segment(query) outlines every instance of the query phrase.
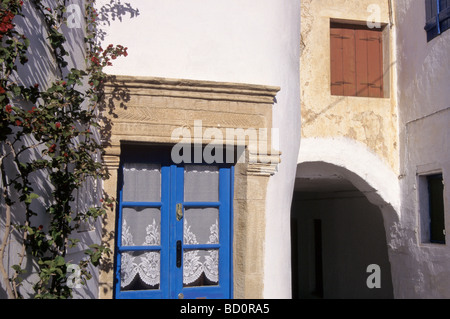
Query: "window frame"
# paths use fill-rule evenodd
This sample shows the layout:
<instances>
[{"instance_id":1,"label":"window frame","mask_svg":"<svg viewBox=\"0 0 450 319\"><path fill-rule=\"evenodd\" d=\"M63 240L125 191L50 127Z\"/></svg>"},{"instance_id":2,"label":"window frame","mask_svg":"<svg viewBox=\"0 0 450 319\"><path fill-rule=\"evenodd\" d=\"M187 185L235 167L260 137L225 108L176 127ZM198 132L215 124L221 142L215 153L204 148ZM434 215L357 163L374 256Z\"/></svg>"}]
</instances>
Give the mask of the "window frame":
<instances>
[{"instance_id":1,"label":"window frame","mask_svg":"<svg viewBox=\"0 0 450 319\"><path fill-rule=\"evenodd\" d=\"M385 72L386 62L389 56L389 44L386 24L381 24L379 28L369 28L366 22L330 19L330 27L329 31L330 41L330 95L335 96L375 98L389 98L389 72ZM344 60L338 68L343 69L337 75L334 70L336 67L334 60L336 55L333 43L333 29L339 29L343 30L347 29L354 32L347 32L352 36L354 40L353 46L355 50L354 55L347 64ZM359 36L361 32L376 32L379 41L378 64L379 70L373 70L373 63L369 63L369 51L367 47L365 49L367 53L367 59L362 64L357 62L361 60L361 54L358 53L365 48L360 46L361 41L357 41L356 36ZM350 77L354 76L354 83L348 83L344 80L349 77L344 75L345 72L344 67L346 63L350 68L354 67L353 73ZM336 92L336 88L332 88L339 82L344 87L339 89L343 92ZM358 75L367 80L362 83L359 80ZM349 91L345 89L345 84L352 86ZM361 65L366 65L367 69L364 73L364 67L360 68ZM375 76L370 76L372 80L368 78L370 73L375 74ZM342 76L342 81L336 81L336 80ZM343 53L346 48L342 47ZM350 52L353 50L348 50L345 52ZM359 46L359 52L356 52Z\"/></svg>"}]
</instances>

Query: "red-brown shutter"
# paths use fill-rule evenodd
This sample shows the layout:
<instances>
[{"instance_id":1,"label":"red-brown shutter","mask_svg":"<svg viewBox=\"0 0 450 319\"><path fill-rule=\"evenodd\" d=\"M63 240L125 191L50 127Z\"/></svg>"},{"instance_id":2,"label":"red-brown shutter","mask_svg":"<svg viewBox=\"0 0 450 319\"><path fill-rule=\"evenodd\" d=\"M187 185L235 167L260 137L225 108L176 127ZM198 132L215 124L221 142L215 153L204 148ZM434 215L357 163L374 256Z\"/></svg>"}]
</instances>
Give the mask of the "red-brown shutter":
<instances>
[{"instance_id":1,"label":"red-brown shutter","mask_svg":"<svg viewBox=\"0 0 450 319\"><path fill-rule=\"evenodd\" d=\"M366 30L356 30L355 34L356 38L356 65L357 87L357 96L368 97L369 95L368 67L368 35Z\"/></svg>"},{"instance_id":2,"label":"red-brown shutter","mask_svg":"<svg viewBox=\"0 0 450 319\"><path fill-rule=\"evenodd\" d=\"M331 28L330 36L330 40L331 51L330 49L331 57L331 95L344 95L343 76L343 44L342 37L343 39L342 29L335 28Z\"/></svg>"},{"instance_id":3,"label":"red-brown shutter","mask_svg":"<svg viewBox=\"0 0 450 319\"><path fill-rule=\"evenodd\" d=\"M370 30L366 31L369 34L367 47L368 53L368 73L369 93L369 97L383 97L383 68L382 33L379 31Z\"/></svg>"},{"instance_id":4,"label":"red-brown shutter","mask_svg":"<svg viewBox=\"0 0 450 319\"><path fill-rule=\"evenodd\" d=\"M356 63L355 40L355 31L351 29L342 29L343 39L343 71L344 93L345 96L356 96Z\"/></svg>"},{"instance_id":5,"label":"red-brown shutter","mask_svg":"<svg viewBox=\"0 0 450 319\"><path fill-rule=\"evenodd\" d=\"M335 95L369 97L383 97L383 61L382 38L382 32L375 30L371 30L360 27L351 28L347 27L332 27L330 32L331 58L331 94Z\"/></svg>"}]
</instances>

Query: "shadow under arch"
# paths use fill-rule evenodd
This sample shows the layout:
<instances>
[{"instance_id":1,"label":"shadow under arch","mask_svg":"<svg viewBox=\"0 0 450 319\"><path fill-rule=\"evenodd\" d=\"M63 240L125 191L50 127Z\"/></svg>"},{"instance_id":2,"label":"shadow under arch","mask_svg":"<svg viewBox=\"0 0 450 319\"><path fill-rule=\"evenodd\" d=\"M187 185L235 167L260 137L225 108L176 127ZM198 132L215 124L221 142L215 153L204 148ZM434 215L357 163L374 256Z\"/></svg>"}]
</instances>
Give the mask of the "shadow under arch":
<instances>
[{"instance_id":1,"label":"shadow under arch","mask_svg":"<svg viewBox=\"0 0 450 319\"><path fill-rule=\"evenodd\" d=\"M340 137L336 138L306 138L302 139L297 164L302 165L309 163L325 163L331 167L327 170L333 170L348 180L365 195L370 202L380 207L391 207L390 212L395 212L396 219L400 219L400 185L398 176L393 170L363 143L347 138ZM297 176L306 170L297 168Z\"/></svg>"},{"instance_id":2,"label":"shadow under arch","mask_svg":"<svg viewBox=\"0 0 450 319\"><path fill-rule=\"evenodd\" d=\"M298 162L291 215L292 251L292 285L294 298L394 298L391 270L390 231L399 220L398 199L398 178L386 165L363 145L344 139L306 139L302 143ZM380 288L370 288L368 267L373 264L379 265L381 270L379 280Z\"/></svg>"}]
</instances>

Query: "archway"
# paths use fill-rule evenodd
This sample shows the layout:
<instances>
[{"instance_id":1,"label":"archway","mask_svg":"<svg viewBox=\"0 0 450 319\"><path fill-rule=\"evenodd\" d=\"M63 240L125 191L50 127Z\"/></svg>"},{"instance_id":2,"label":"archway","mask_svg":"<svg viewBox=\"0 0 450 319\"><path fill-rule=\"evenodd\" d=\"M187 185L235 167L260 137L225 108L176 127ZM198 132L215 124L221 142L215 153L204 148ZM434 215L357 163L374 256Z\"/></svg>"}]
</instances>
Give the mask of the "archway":
<instances>
[{"instance_id":1,"label":"archway","mask_svg":"<svg viewBox=\"0 0 450 319\"><path fill-rule=\"evenodd\" d=\"M344 167L321 161L302 162L298 166L291 213L292 239L292 298L393 298L393 291L386 232L387 221L385 215L396 211L385 207L392 207L383 200L376 189L358 175ZM379 267L376 274L369 266L374 265Z\"/></svg>"}]
</instances>

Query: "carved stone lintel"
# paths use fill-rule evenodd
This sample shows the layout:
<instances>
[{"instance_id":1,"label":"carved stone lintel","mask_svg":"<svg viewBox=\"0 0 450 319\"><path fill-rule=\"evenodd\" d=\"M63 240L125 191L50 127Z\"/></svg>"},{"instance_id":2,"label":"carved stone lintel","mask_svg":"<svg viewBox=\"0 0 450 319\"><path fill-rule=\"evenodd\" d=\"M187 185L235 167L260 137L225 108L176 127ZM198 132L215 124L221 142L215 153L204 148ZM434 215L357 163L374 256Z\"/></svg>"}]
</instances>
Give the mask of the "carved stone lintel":
<instances>
[{"instance_id":1,"label":"carved stone lintel","mask_svg":"<svg viewBox=\"0 0 450 319\"><path fill-rule=\"evenodd\" d=\"M105 84L105 93L114 95L116 93L120 95L139 95L190 98L209 100L221 100L273 104L276 94L281 88L272 86L222 82L206 81L182 79L174 79L155 77L118 76L110 75Z\"/></svg>"}]
</instances>

